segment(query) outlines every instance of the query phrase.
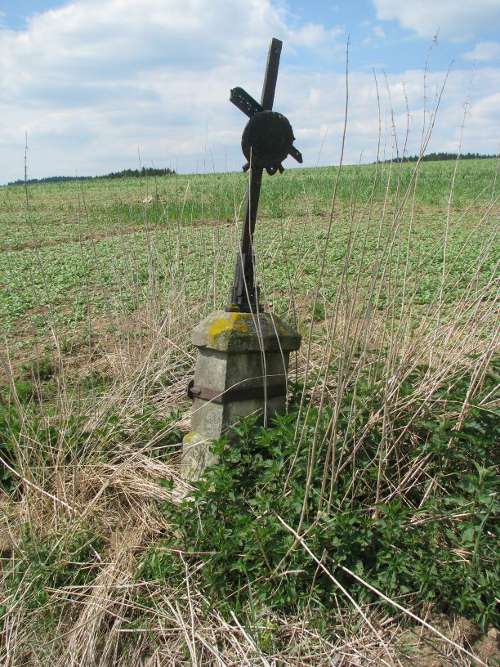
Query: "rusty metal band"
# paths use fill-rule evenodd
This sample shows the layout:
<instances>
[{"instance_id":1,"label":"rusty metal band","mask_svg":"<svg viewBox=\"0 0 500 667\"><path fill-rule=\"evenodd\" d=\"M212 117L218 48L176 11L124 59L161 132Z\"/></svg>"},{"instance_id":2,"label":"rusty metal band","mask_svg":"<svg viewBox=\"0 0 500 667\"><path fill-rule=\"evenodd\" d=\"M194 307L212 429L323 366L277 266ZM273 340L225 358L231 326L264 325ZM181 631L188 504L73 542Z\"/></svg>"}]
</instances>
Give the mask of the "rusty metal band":
<instances>
[{"instance_id":1,"label":"rusty metal band","mask_svg":"<svg viewBox=\"0 0 500 667\"><path fill-rule=\"evenodd\" d=\"M286 384L278 384L268 385L264 390L264 386L256 386L236 387L230 388L221 393L219 390L215 390L207 387L198 387L193 384L188 389L188 394L190 398L197 399L218 404L225 404L231 402L236 402L255 399L267 399L286 396Z\"/></svg>"}]
</instances>

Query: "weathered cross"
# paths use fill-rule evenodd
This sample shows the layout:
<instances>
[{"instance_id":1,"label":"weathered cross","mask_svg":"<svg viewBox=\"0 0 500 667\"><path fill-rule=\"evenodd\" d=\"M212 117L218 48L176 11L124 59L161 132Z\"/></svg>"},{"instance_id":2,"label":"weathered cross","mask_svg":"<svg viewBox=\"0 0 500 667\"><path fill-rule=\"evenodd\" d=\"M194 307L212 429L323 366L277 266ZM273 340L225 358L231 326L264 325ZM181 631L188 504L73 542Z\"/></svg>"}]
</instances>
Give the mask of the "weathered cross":
<instances>
[{"instance_id":1,"label":"weathered cross","mask_svg":"<svg viewBox=\"0 0 500 667\"><path fill-rule=\"evenodd\" d=\"M241 88L237 87L231 90L230 101L250 118L244 130L242 138L242 150L248 162L243 167L244 171L250 170L245 219L230 299L226 311L257 312L262 310L259 300L259 291L255 281L255 272L253 240L263 173L264 168L270 176L283 171L282 161L289 155L302 164L302 155L293 145L294 137L292 128L288 120L282 114L272 111L274 100L282 43L279 39L273 38L270 45L261 100L260 104Z\"/></svg>"}]
</instances>

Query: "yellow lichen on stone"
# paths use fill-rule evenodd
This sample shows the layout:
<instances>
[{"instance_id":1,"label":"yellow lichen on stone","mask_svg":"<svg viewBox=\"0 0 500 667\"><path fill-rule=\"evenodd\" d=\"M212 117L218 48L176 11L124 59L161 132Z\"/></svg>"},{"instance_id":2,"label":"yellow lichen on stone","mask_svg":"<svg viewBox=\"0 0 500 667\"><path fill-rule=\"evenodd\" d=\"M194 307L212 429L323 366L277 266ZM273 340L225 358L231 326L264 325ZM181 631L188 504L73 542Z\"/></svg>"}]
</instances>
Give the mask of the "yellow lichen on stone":
<instances>
[{"instance_id":1,"label":"yellow lichen on stone","mask_svg":"<svg viewBox=\"0 0 500 667\"><path fill-rule=\"evenodd\" d=\"M215 345L218 338L224 333L233 331L245 334L251 332L245 320L249 318L244 317L246 314L235 312L231 312L222 317L216 318L211 324L208 333L210 344Z\"/></svg>"},{"instance_id":2,"label":"yellow lichen on stone","mask_svg":"<svg viewBox=\"0 0 500 667\"><path fill-rule=\"evenodd\" d=\"M183 445L195 445L199 444L203 442L208 442L207 438L195 431L191 431L186 433L183 439Z\"/></svg>"}]
</instances>

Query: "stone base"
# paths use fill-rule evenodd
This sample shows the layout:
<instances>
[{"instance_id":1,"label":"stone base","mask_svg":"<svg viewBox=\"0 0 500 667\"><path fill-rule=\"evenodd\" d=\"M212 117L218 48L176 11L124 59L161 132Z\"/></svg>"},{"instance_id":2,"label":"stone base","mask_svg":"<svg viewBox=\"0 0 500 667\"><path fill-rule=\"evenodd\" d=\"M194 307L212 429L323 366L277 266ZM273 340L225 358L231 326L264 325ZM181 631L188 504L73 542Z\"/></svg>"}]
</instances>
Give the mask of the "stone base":
<instances>
[{"instance_id":1,"label":"stone base","mask_svg":"<svg viewBox=\"0 0 500 667\"><path fill-rule=\"evenodd\" d=\"M214 439L209 439L197 432L191 431L184 436L183 441L183 447L181 459L181 477L186 480L192 481L196 481L200 479L206 467L217 462L217 458L210 451L210 446Z\"/></svg>"},{"instance_id":2,"label":"stone base","mask_svg":"<svg viewBox=\"0 0 500 667\"><path fill-rule=\"evenodd\" d=\"M300 347L300 336L286 324L269 313L256 314L219 311L209 316L194 329L192 338L199 351L192 390L193 408L191 423L193 431L184 438L182 459L183 477L192 480L199 479L205 466L216 461L209 451L209 443L227 432L242 418L254 414L268 417L285 411L289 354Z\"/></svg>"}]
</instances>

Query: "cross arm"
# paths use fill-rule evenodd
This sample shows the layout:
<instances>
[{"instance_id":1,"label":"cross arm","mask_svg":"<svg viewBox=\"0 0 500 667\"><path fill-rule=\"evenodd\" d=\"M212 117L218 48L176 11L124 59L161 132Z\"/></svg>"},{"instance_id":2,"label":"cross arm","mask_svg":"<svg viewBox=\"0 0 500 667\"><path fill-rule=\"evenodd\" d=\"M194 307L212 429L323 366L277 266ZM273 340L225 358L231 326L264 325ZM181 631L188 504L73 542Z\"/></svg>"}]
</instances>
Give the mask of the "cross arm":
<instances>
[{"instance_id":1,"label":"cross arm","mask_svg":"<svg viewBox=\"0 0 500 667\"><path fill-rule=\"evenodd\" d=\"M294 146L292 146L289 152L289 155L293 158L299 163L301 164L303 161L303 157L301 152Z\"/></svg>"},{"instance_id":2,"label":"cross arm","mask_svg":"<svg viewBox=\"0 0 500 667\"><path fill-rule=\"evenodd\" d=\"M234 87L230 93L230 101L241 111L250 118L259 112L263 111L262 105L258 102L241 87Z\"/></svg>"}]
</instances>

